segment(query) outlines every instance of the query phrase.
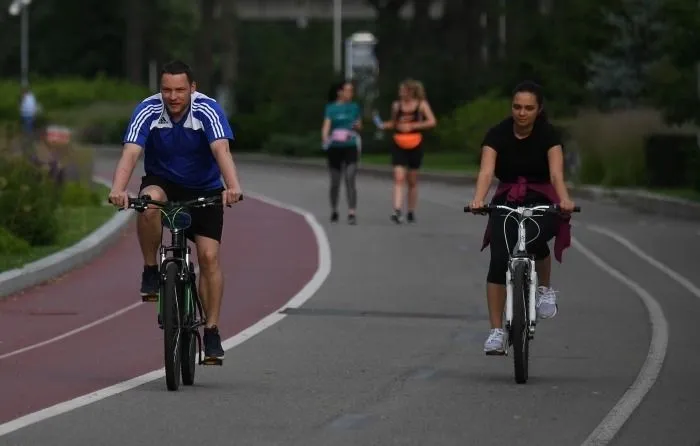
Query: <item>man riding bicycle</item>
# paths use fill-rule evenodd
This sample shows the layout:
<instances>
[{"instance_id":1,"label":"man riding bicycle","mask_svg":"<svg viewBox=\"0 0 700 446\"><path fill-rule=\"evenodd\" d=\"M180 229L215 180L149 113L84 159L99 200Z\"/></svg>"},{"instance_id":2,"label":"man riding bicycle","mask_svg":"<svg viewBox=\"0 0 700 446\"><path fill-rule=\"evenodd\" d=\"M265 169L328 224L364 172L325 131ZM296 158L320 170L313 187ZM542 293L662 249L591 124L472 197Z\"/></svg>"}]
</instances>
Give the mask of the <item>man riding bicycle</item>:
<instances>
[{"instance_id":1,"label":"man riding bicycle","mask_svg":"<svg viewBox=\"0 0 700 446\"><path fill-rule=\"evenodd\" d=\"M230 152L229 141L235 138L221 106L213 99L197 91L190 66L176 60L165 65L161 72L161 92L143 100L134 110L123 140L123 151L115 171L109 201L117 207L126 208L128 204L126 188L143 149L145 174L142 178L139 195L146 194L155 200L188 200L203 196L221 195L224 206L240 201L242 195L235 164ZM205 207L191 210L192 221L186 236L195 243L200 271L199 290L206 316L203 341L205 358L223 359L224 354L218 329L218 323L223 292L223 277L219 262L219 253L223 224L223 207ZM137 216L137 231L144 262L141 285L141 296L155 296L159 291L157 255L162 235L160 210L150 208Z\"/></svg>"}]
</instances>

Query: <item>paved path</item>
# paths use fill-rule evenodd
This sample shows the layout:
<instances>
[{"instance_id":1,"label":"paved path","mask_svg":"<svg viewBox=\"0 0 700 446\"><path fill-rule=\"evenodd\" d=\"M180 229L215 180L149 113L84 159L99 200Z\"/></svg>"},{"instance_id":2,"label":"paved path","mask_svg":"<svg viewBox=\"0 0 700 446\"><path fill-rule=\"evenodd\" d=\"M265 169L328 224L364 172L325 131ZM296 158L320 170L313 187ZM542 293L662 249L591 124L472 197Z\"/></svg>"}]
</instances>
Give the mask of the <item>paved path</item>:
<instances>
[{"instance_id":1,"label":"paved path","mask_svg":"<svg viewBox=\"0 0 700 446\"><path fill-rule=\"evenodd\" d=\"M479 250L485 218L463 214L462 207L473 191L466 188L424 183L417 225L396 227L388 220L390 183L382 179L359 178L359 226L327 223L327 177L326 173L241 165L245 188L305 209L315 214L326 230L332 253L332 272L315 295L289 316L228 352L224 368L199 368L196 386L174 393L165 392L162 378L2 436L0 444L188 444L199 441L219 445L489 445L494 444L581 445L605 419L601 435L616 433L614 445L691 445L700 440L698 382L700 341L694 319L700 317L700 282L697 278L699 239L697 226L582 201L583 212L575 216L576 247L565 252L563 265L555 264L554 285L560 292L560 314L538 326L528 385L513 384L511 358L485 357L481 350L488 326L483 292L488 254ZM54 389L52 401L132 377L161 363L153 309L145 306L47 347L0 361L4 419L20 410L29 411L49 401L44 395ZM238 249L226 260L237 280L229 280L226 327L228 337L280 305L308 280L317 266L312 233L299 216L251 201L229 212L227 240ZM85 317L75 326L105 314L135 301L128 296L138 269L105 257L59 282L24 296L11 305L24 305L24 313L9 315L10 305L0 305L2 353L36 339L56 335L34 321ZM79 309L81 316L26 316L27 308L37 307L32 298L54 303L57 310ZM114 259L135 254L132 238L112 249ZM110 285L97 289L89 272ZM6 320L27 320L9 329ZM68 385L76 389L63 393L55 391ZM650 341L657 349L649 355Z\"/></svg>"}]
</instances>

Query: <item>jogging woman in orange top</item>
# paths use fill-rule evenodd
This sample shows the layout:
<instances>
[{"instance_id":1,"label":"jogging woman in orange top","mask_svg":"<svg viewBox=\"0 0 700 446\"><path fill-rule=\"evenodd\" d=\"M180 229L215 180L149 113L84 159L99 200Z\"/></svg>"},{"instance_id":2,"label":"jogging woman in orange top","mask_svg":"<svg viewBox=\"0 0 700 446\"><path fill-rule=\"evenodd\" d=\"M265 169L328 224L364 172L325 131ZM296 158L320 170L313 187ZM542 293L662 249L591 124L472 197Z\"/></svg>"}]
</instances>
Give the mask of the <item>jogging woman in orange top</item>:
<instances>
[{"instance_id":1,"label":"jogging woman in orange top","mask_svg":"<svg viewBox=\"0 0 700 446\"><path fill-rule=\"evenodd\" d=\"M415 219L415 210L418 196L417 183L418 171L421 166L424 152L422 144L423 137L422 131L436 127L437 122L426 97L424 88L421 82L409 79L400 84L398 93L399 99L392 104L391 120L385 122L381 125L381 129L392 129L396 131L393 136L392 161L394 178L393 193L393 213L390 219L398 224L402 222L403 192L404 183L408 184L408 193L407 220L412 223Z\"/></svg>"}]
</instances>

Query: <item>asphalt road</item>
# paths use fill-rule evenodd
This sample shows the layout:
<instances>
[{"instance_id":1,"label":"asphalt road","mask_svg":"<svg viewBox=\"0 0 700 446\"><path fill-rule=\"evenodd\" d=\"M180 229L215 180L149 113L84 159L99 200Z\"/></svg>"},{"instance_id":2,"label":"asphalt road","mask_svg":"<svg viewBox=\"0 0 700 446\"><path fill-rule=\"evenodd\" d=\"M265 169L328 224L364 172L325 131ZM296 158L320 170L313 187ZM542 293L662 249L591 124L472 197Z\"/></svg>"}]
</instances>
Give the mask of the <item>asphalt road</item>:
<instances>
[{"instance_id":1,"label":"asphalt road","mask_svg":"<svg viewBox=\"0 0 700 446\"><path fill-rule=\"evenodd\" d=\"M699 441L700 385L698 381L700 341L694 321L700 314L700 284L697 278L700 237L697 224L638 214L611 206L580 200L583 212L574 216L576 245L565 252L563 265L554 264L553 285L559 292L559 313L556 319L540 322L532 348L530 380L526 385L514 384L512 357L487 357L481 352L488 329L484 292L488 253L479 251L486 218L461 212L472 192L469 188L423 183L417 224L396 226L390 222L390 181L360 176L358 226L328 223L327 174L289 168L240 165L244 189L305 209L316 216L328 236L332 259L330 273L313 297L282 320L228 351L225 367L198 371L196 386L169 394L160 378L0 436L0 445L66 444L189 444L203 441L212 445L500 445L581 445L593 432L614 435L613 445L694 445ZM277 271L261 267L250 273L259 284L277 281ZM290 247L284 257L293 265L300 248ZM68 363L83 352L74 349L63 358ZM94 340L95 334L87 331L74 337ZM89 369L76 377L91 381ZM261 227L270 217L260 216Z\"/></svg>"}]
</instances>

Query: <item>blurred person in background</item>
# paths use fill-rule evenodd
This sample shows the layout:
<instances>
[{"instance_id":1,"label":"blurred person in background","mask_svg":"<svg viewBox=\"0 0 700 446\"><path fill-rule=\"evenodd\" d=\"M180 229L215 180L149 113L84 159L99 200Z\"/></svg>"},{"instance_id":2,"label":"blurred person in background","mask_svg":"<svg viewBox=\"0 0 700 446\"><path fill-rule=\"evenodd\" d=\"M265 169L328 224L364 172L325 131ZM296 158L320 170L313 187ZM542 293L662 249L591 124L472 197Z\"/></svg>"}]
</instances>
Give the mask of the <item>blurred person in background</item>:
<instances>
[{"instance_id":1,"label":"blurred person in background","mask_svg":"<svg viewBox=\"0 0 700 446\"><path fill-rule=\"evenodd\" d=\"M20 101L19 112L22 128L25 135L31 135L33 131L35 118L39 110L39 106L34 95L28 87L23 87Z\"/></svg>"},{"instance_id":2,"label":"blurred person in background","mask_svg":"<svg viewBox=\"0 0 700 446\"><path fill-rule=\"evenodd\" d=\"M357 166L361 144L361 139L358 131L362 129L361 112L359 105L353 101L354 87L350 81L343 81L333 85L328 92L328 102L325 108L324 117L322 125L322 144L327 153L327 159L330 176L330 190L331 222L338 222L338 204L341 179L344 173L348 210L348 224L356 225L356 215L357 195L356 182Z\"/></svg>"},{"instance_id":3,"label":"blurred person in background","mask_svg":"<svg viewBox=\"0 0 700 446\"><path fill-rule=\"evenodd\" d=\"M437 122L426 96L422 82L408 78L399 85L398 98L391 106L391 120L381 123L377 123L380 129L394 129L393 140L392 159L394 183L393 188L393 212L390 219L399 225L402 221L404 185L408 185L407 222L414 222L418 196L418 172L422 164L424 153L423 144L423 131L434 128Z\"/></svg>"}]
</instances>

